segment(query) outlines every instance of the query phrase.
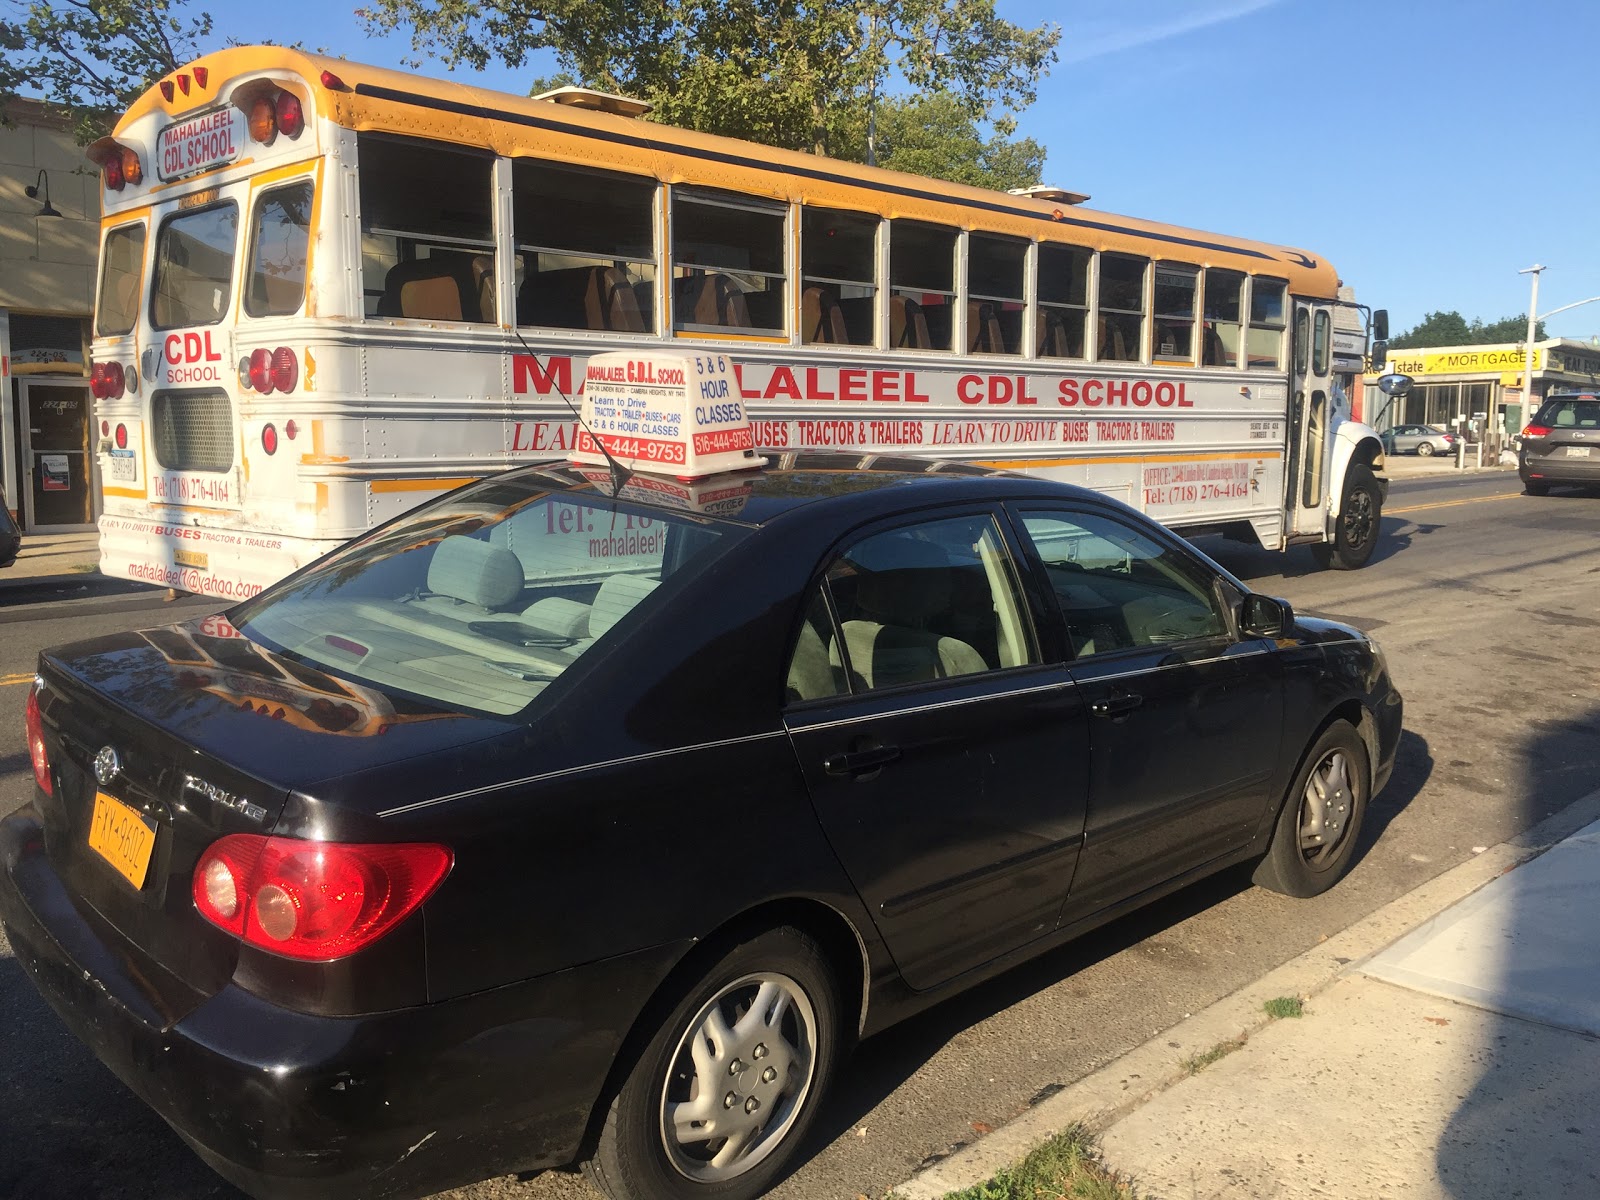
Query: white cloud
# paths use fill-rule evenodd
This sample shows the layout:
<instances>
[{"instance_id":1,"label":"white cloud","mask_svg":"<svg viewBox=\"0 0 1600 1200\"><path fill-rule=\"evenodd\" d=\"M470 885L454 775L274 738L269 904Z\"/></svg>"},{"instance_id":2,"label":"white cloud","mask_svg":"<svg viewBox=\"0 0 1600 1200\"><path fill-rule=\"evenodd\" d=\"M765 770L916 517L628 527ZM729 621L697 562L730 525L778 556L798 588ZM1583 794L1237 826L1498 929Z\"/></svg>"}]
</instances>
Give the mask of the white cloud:
<instances>
[{"instance_id":1,"label":"white cloud","mask_svg":"<svg viewBox=\"0 0 1600 1200\"><path fill-rule=\"evenodd\" d=\"M1061 55L1062 64L1080 63L1193 32L1218 24L1238 19L1278 4L1283 0L1235 0L1213 3L1180 4L1181 11L1164 16L1151 15L1150 19L1130 18L1129 10L1133 5L1112 2L1121 12L1114 21L1088 22L1076 29L1070 20L1063 22L1065 48Z\"/></svg>"}]
</instances>

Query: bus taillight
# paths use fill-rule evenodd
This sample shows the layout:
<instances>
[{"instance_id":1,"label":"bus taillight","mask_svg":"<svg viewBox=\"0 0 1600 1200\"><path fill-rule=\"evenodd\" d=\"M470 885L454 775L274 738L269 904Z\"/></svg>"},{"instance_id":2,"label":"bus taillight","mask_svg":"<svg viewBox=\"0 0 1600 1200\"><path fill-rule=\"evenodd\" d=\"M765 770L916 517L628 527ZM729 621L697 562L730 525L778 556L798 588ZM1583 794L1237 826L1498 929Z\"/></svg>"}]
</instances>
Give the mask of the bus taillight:
<instances>
[{"instance_id":1,"label":"bus taillight","mask_svg":"<svg viewBox=\"0 0 1600 1200\"><path fill-rule=\"evenodd\" d=\"M261 347L252 352L249 358L247 371L249 384L254 390L264 395L271 394L274 388L272 365L272 352Z\"/></svg>"},{"instance_id":2,"label":"bus taillight","mask_svg":"<svg viewBox=\"0 0 1600 1200\"><path fill-rule=\"evenodd\" d=\"M120 192L127 185L139 186L143 178L142 162L137 151L131 147L122 145L106 136L88 146L87 156L100 167L104 186L109 192Z\"/></svg>"},{"instance_id":3,"label":"bus taillight","mask_svg":"<svg viewBox=\"0 0 1600 1200\"><path fill-rule=\"evenodd\" d=\"M90 377L90 387L92 395L97 399L119 399L124 393L126 382L126 374L121 364L117 362L106 362L93 364Z\"/></svg>"},{"instance_id":4,"label":"bus taillight","mask_svg":"<svg viewBox=\"0 0 1600 1200\"><path fill-rule=\"evenodd\" d=\"M248 112L248 127L251 138L264 145L270 145L279 133L291 139L297 138L304 128L303 108L298 97L284 90L276 90L259 96L251 102Z\"/></svg>"},{"instance_id":5,"label":"bus taillight","mask_svg":"<svg viewBox=\"0 0 1600 1200\"><path fill-rule=\"evenodd\" d=\"M270 456L275 454L278 447L278 435L275 426L269 423L264 426L261 435L262 447L266 454Z\"/></svg>"},{"instance_id":6,"label":"bus taillight","mask_svg":"<svg viewBox=\"0 0 1600 1200\"><path fill-rule=\"evenodd\" d=\"M278 391L286 393L293 391L298 381L298 363L295 354L289 347L280 346L273 353L271 359L272 382Z\"/></svg>"},{"instance_id":7,"label":"bus taillight","mask_svg":"<svg viewBox=\"0 0 1600 1200\"><path fill-rule=\"evenodd\" d=\"M125 185L123 166L120 155L113 155L105 160L102 167L104 185L108 191L121 191Z\"/></svg>"},{"instance_id":8,"label":"bus taillight","mask_svg":"<svg viewBox=\"0 0 1600 1200\"><path fill-rule=\"evenodd\" d=\"M280 92L277 99L276 111L277 129L285 136L291 139L297 138L304 127L304 115L300 100L289 92Z\"/></svg>"},{"instance_id":9,"label":"bus taillight","mask_svg":"<svg viewBox=\"0 0 1600 1200\"><path fill-rule=\"evenodd\" d=\"M122 147L119 155L123 178L128 185L137 186L142 182L142 165L138 154L132 149L128 147Z\"/></svg>"},{"instance_id":10,"label":"bus taillight","mask_svg":"<svg viewBox=\"0 0 1600 1200\"><path fill-rule=\"evenodd\" d=\"M125 424L119 423L116 428L115 433L115 442L118 449L126 449L128 441L128 432Z\"/></svg>"}]
</instances>

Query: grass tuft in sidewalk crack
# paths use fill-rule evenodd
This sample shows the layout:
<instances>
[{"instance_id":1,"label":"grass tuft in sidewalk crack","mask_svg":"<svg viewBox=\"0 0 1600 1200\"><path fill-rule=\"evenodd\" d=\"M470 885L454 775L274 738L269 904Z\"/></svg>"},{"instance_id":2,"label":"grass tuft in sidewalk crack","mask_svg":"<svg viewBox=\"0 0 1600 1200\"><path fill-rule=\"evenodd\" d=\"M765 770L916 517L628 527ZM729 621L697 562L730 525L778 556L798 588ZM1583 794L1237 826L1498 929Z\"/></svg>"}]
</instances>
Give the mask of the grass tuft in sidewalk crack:
<instances>
[{"instance_id":1,"label":"grass tuft in sidewalk crack","mask_svg":"<svg viewBox=\"0 0 1600 1200\"><path fill-rule=\"evenodd\" d=\"M1198 1053L1182 1060L1181 1064L1191 1076L1246 1045L1247 1035L1242 1034L1220 1042L1203 1052Z\"/></svg>"},{"instance_id":2,"label":"grass tuft in sidewalk crack","mask_svg":"<svg viewBox=\"0 0 1600 1200\"><path fill-rule=\"evenodd\" d=\"M1031 1151L1021 1163L1001 1171L990 1180L948 1195L945 1200L1117 1200L1139 1200L1131 1181L1102 1163L1095 1141L1082 1126L1074 1125Z\"/></svg>"},{"instance_id":3,"label":"grass tuft in sidewalk crack","mask_svg":"<svg viewBox=\"0 0 1600 1200\"><path fill-rule=\"evenodd\" d=\"M1299 1018L1304 1015L1304 1004L1301 999L1294 997L1278 997L1265 1002L1263 1008L1267 1016L1272 1019Z\"/></svg>"}]
</instances>

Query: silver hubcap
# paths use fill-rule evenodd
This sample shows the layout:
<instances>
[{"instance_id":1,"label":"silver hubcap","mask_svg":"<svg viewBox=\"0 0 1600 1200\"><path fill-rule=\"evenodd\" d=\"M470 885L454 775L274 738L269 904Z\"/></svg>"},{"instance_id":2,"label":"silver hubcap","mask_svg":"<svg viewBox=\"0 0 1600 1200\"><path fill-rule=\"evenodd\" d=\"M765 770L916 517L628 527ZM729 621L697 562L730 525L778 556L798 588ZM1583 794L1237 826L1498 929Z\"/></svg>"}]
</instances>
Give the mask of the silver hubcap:
<instances>
[{"instance_id":1,"label":"silver hubcap","mask_svg":"<svg viewBox=\"0 0 1600 1200\"><path fill-rule=\"evenodd\" d=\"M1328 753L1311 773L1304 792L1300 820L1300 847L1307 864L1321 868L1332 859L1350 832L1354 806L1349 757L1341 750L1335 750Z\"/></svg>"},{"instance_id":2,"label":"silver hubcap","mask_svg":"<svg viewBox=\"0 0 1600 1200\"><path fill-rule=\"evenodd\" d=\"M801 1111L812 1083L816 1053L816 1018L811 1003L797 983L784 975L762 972L731 983L701 1009L675 1050L661 1099L661 1134L669 1162L685 1177L706 1183L731 1179L755 1167L782 1141Z\"/></svg>"}]
</instances>

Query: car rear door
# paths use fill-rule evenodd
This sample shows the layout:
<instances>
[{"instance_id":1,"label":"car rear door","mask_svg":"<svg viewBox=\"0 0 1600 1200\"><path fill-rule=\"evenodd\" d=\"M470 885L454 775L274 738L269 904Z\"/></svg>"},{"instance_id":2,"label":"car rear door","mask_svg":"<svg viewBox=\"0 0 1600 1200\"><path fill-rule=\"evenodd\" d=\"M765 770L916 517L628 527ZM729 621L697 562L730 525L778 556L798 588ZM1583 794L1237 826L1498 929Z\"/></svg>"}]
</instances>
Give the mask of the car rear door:
<instances>
[{"instance_id":1,"label":"car rear door","mask_svg":"<svg viewBox=\"0 0 1600 1200\"><path fill-rule=\"evenodd\" d=\"M822 572L794 649L785 722L820 822L910 987L925 990L1051 931L1070 884L1082 834L1087 797L1087 716L1079 691L1062 663L1044 661L1016 566L1016 546L993 510L952 511L866 530L848 541Z\"/></svg>"}]
</instances>

